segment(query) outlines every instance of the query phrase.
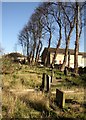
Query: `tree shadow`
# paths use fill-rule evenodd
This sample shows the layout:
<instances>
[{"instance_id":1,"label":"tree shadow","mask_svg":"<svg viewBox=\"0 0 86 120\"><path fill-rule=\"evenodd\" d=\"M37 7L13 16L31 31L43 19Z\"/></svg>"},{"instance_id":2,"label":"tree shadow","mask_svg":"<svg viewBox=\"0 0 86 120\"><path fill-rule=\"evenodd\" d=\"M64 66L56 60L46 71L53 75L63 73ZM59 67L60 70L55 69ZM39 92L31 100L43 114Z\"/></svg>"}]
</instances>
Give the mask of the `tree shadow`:
<instances>
[{"instance_id":1,"label":"tree shadow","mask_svg":"<svg viewBox=\"0 0 86 120\"><path fill-rule=\"evenodd\" d=\"M80 103L72 99L65 99L65 103L77 104L81 104Z\"/></svg>"},{"instance_id":2,"label":"tree shadow","mask_svg":"<svg viewBox=\"0 0 86 120\"><path fill-rule=\"evenodd\" d=\"M35 100L27 99L23 97L19 99L21 100L29 107L34 109L35 110L40 112L42 116L45 116L43 117L48 116L49 116L49 110L48 106L47 106L44 104L42 104L44 103L38 100L37 101Z\"/></svg>"}]
</instances>

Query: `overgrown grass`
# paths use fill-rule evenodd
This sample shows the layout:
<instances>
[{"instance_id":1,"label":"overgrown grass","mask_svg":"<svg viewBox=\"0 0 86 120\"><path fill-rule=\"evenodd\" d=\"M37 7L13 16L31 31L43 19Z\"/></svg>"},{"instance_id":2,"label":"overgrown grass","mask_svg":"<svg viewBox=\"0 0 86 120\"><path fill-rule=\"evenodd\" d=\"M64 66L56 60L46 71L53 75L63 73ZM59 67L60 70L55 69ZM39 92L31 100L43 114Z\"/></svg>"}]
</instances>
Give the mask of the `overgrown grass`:
<instances>
[{"instance_id":1,"label":"overgrown grass","mask_svg":"<svg viewBox=\"0 0 86 120\"><path fill-rule=\"evenodd\" d=\"M39 117L40 113L36 111L32 108L31 107L26 105L25 102L21 101L19 97L15 95L9 94L8 92L4 92L3 94L3 98L2 111L3 118L30 118L35 117L33 118ZM36 114L33 114L34 113Z\"/></svg>"},{"instance_id":2,"label":"overgrown grass","mask_svg":"<svg viewBox=\"0 0 86 120\"><path fill-rule=\"evenodd\" d=\"M50 98L48 93L42 93L38 92L40 91L39 89L42 82L42 74L45 73L49 75L51 75L51 69L46 67L41 68L36 66L20 65L16 63L14 63L8 59L3 59L3 66L2 77L3 81L2 108L2 112L3 118L37 118L50 117L54 119L60 118L64 119L65 118L76 118L85 120L86 117L85 117L83 109L85 109L84 104L84 88L85 84L86 76L85 74L77 77L73 77L69 75L67 76L65 76L63 72L61 72L58 70L54 69L54 75L53 80L55 81L55 85L53 86L51 86L51 92L54 91L56 91L57 87L58 89L67 90L71 90L78 91L78 95L77 93L73 94L70 94L66 95L67 99L66 101L66 105L64 109L59 108L56 104L55 98L56 100L56 96L55 94L51 94ZM29 89L34 89L36 86L38 89L38 91L32 92L22 93L17 94L16 91L21 91ZM59 80L60 79L63 81L59 83L55 80ZM15 90L15 92L10 92L10 90ZM55 106L55 110L54 107L50 107L53 105ZM68 101L68 100L73 100L69 102Z\"/></svg>"}]
</instances>

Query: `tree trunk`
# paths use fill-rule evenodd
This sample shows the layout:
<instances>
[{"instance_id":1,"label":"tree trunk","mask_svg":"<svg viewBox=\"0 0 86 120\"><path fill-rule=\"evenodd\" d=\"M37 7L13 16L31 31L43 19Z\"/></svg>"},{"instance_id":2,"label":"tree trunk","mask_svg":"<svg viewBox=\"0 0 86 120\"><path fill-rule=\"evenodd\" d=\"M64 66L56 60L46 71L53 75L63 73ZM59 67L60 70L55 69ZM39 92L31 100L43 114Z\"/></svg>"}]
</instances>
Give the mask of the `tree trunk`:
<instances>
[{"instance_id":1,"label":"tree trunk","mask_svg":"<svg viewBox=\"0 0 86 120\"><path fill-rule=\"evenodd\" d=\"M50 30L50 35L48 47L47 52L45 59L44 65L45 64L47 67L48 63L47 64L48 60L49 50L50 47L52 35L51 31Z\"/></svg>"},{"instance_id":2,"label":"tree trunk","mask_svg":"<svg viewBox=\"0 0 86 120\"><path fill-rule=\"evenodd\" d=\"M75 49L74 62L74 73L77 74L78 74L78 59L79 45L79 7L77 1L76 3L76 38L75 45Z\"/></svg>"},{"instance_id":3,"label":"tree trunk","mask_svg":"<svg viewBox=\"0 0 86 120\"><path fill-rule=\"evenodd\" d=\"M71 28L69 32L68 36L66 40L66 45L64 58L63 63L61 69L61 71L64 71L67 60L68 52L69 47L70 39L74 26L74 25L69 28Z\"/></svg>"},{"instance_id":4,"label":"tree trunk","mask_svg":"<svg viewBox=\"0 0 86 120\"><path fill-rule=\"evenodd\" d=\"M55 53L53 59L52 64L54 65L56 57L57 57L59 47L60 47L62 36L61 31L62 27L61 27L60 23L58 23L60 28L59 31L59 38L58 42Z\"/></svg>"},{"instance_id":5,"label":"tree trunk","mask_svg":"<svg viewBox=\"0 0 86 120\"><path fill-rule=\"evenodd\" d=\"M31 51L29 56L29 60L28 58L30 65L32 61L32 51Z\"/></svg>"},{"instance_id":6,"label":"tree trunk","mask_svg":"<svg viewBox=\"0 0 86 120\"><path fill-rule=\"evenodd\" d=\"M38 60L38 56L40 44L40 38L39 40L36 52L36 57L35 61L37 64Z\"/></svg>"},{"instance_id":7,"label":"tree trunk","mask_svg":"<svg viewBox=\"0 0 86 120\"><path fill-rule=\"evenodd\" d=\"M70 39L68 41L67 39L66 45L64 58L63 63L61 69L61 71L64 71L66 65L68 53L68 51Z\"/></svg>"},{"instance_id":8,"label":"tree trunk","mask_svg":"<svg viewBox=\"0 0 86 120\"><path fill-rule=\"evenodd\" d=\"M34 64L35 60L34 62L35 55L36 45L36 40L34 38L34 42L32 55L32 59L31 63Z\"/></svg>"},{"instance_id":9,"label":"tree trunk","mask_svg":"<svg viewBox=\"0 0 86 120\"><path fill-rule=\"evenodd\" d=\"M27 59L30 64L30 61L29 56L30 58L29 49L29 36L27 31Z\"/></svg>"},{"instance_id":10,"label":"tree trunk","mask_svg":"<svg viewBox=\"0 0 86 120\"><path fill-rule=\"evenodd\" d=\"M70 68L70 51L68 51L68 68Z\"/></svg>"},{"instance_id":11,"label":"tree trunk","mask_svg":"<svg viewBox=\"0 0 86 120\"><path fill-rule=\"evenodd\" d=\"M52 65L54 65L56 57L57 57L59 47L61 43L61 39L59 39L56 49L55 53L53 58Z\"/></svg>"},{"instance_id":12,"label":"tree trunk","mask_svg":"<svg viewBox=\"0 0 86 120\"><path fill-rule=\"evenodd\" d=\"M40 47L38 53L38 61L40 57L40 53L42 49L42 42L40 40Z\"/></svg>"}]
</instances>

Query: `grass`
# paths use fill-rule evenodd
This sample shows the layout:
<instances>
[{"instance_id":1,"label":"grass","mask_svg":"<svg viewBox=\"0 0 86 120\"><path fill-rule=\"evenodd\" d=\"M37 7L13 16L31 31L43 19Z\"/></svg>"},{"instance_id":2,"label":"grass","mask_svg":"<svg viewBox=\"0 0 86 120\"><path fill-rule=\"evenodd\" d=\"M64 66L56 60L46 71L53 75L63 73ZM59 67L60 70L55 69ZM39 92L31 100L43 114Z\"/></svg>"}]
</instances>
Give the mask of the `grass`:
<instances>
[{"instance_id":1,"label":"grass","mask_svg":"<svg viewBox=\"0 0 86 120\"><path fill-rule=\"evenodd\" d=\"M53 70L54 72L53 82L55 82L55 85L51 86L51 92L54 91L56 91L56 88L63 90L71 90L78 91L78 92L71 94L66 94L66 105L64 109L59 108L56 104L56 98L55 94L51 94L49 97L49 94L40 92L40 90L39 89L42 82L42 75L45 71L46 74L52 75L51 74L50 68L46 68L46 67L41 68L36 66L20 65L16 63L14 63L8 59L3 59L2 74L1 76L3 81L1 84L3 83L2 102L2 112L3 118L39 118L50 117L54 119L52 120L59 118L65 119L68 118L72 118L81 119L85 120L86 118L84 114L84 110L86 109L84 106L84 87L82 86L85 86L86 75L85 74L75 78L69 75L67 76L65 76L63 72L59 72L61 71L55 69ZM38 91L32 92L21 92L17 94L17 92L10 92L10 90L21 91L23 91L29 89L33 89L37 87L38 89ZM60 79L62 79L62 82L59 82L55 81Z\"/></svg>"},{"instance_id":2,"label":"grass","mask_svg":"<svg viewBox=\"0 0 86 120\"><path fill-rule=\"evenodd\" d=\"M39 114L41 114L28 106L22 101L20 100L18 96L15 96L6 92L6 94L4 91L3 96L4 96L3 103L5 104L2 104L2 108L3 118L30 118L31 117L33 112L35 113L36 111L36 117L39 117Z\"/></svg>"}]
</instances>

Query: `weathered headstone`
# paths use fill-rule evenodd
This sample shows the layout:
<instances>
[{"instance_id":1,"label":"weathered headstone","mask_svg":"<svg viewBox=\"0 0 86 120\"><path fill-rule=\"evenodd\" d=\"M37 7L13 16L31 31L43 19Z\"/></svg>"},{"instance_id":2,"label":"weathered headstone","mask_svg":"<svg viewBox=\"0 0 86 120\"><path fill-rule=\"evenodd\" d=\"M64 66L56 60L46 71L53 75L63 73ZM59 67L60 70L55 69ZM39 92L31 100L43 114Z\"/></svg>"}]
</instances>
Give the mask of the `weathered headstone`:
<instances>
[{"instance_id":1,"label":"weathered headstone","mask_svg":"<svg viewBox=\"0 0 86 120\"><path fill-rule=\"evenodd\" d=\"M46 75L47 74L43 73L42 84L42 88L44 89L46 77Z\"/></svg>"},{"instance_id":2,"label":"weathered headstone","mask_svg":"<svg viewBox=\"0 0 86 120\"><path fill-rule=\"evenodd\" d=\"M56 101L58 106L62 108L64 108L65 104L65 93L61 91L58 89L56 89Z\"/></svg>"},{"instance_id":3,"label":"weathered headstone","mask_svg":"<svg viewBox=\"0 0 86 120\"><path fill-rule=\"evenodd\" d=\"M51 64L51 84L53 79L54 74L54 70L53 70L55 66L53 65L55 64Z\"/></svg>"},{"instance_id":4,"label":"weathered headstone","mask_svg":"<svg viewBox=\"0 0 86 120\"><path fill-rule=\"evenodd\" d=\"M83 72L84 71L85 74L86 72L86 67L85 65Z\"/></svg>"},{"instance_id":5,"label":"weathered headstone","mask_svg":"<svg viewBox=\"0 0 86 120\"><path fill-rule=\"evenodd\" d=\"M47 73L43 73L42 81L42 85L40 86L40 90L43 91L49 92L48 91L50 90L51 82L51 76L47 75L45 74Z\"/></svg>"},{"instance_id":6,"label":"weathered headstone","mask_svg":"<svg viewBox=\"0 0 86 120\"><path fill-rule=\"evenodd\" d=\"M65 67L64 72L64 73L67 77L68 74L68 71L67 67Z\"/></svg>"},{"instance_id":7,"label":"weathered headstone","mask_svg":"<svg viewBox=\"0 0 86 120\"><path fill-rule=\"evenodd\" d=\"M81 75L84 73L84 69L81 67L79 67L78 70L78 74Z\"/></svg>"},{"instance_id":8,"label":"weathered headstone","mask_svg":"<svg viewBox=\"0 0 86 120\"><path fill-rule=\"evenodd\" d=\"M42 90L43 91L45 87L46 79L46 75L47 74L43 73L42 81L42 85L40 86L40 90Z\"/></svg>"},{"instance_id":9,"label":"weathered headstone","mask_svg":"<svg viewBox=\"0 0 86 120\"><path fill-rule=\"evenodd\" d=\"M51 84L53 81L54 72L52 68L51 73Z\"/></svg>"},{"instance_id":10,"label":"weathered headstone","mask_svg":"<svg viewBox=\"0 0 86 120\"><path fill-rule=\"evenodd\" d=\"M51 84L51 76L47 75L46 76L46 91L49 92Z\"/></svg>"}]
</instances>

